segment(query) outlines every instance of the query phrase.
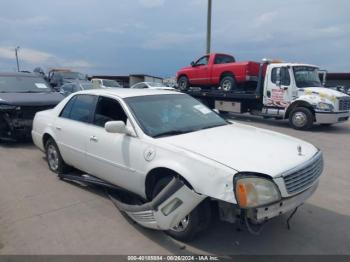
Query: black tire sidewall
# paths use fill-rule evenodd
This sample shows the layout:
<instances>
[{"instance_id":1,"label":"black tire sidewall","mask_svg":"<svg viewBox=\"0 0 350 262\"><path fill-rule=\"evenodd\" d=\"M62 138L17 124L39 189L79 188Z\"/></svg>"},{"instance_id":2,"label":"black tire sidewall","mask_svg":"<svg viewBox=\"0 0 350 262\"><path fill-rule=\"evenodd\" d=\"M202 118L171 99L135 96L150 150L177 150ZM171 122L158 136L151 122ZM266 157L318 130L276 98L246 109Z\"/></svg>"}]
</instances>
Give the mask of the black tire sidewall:
<instances>
[{"instance_id":1,"label":"black tire sidewall","mask_svg":"<svg viewBox=\"0 0 350 262\"><path fill-rule=\"evenodd\" d=\"M305 107L295 107L291 112L289 116L289 122L291 126L295 129L300 130L307 130L311 128L313 124L314 120L314 116L311 110ZM306 124L305 125L301 127L297 126L294 125L293 121L293 117L297 112L301 112L305 114L307 118Z\"/></svg>"},{"instance_id":2,"label":"black tire sidewall","mask_svg":"<svg viewBox=\"0 0 350 262\"><path fill-rule=\"evenodd\" d=\"M47 160L48 165L50 170L55 173L58 174L62 174L66 169L66 165L63 160L61 154L57 145L53 139L51 138L49 138L46 143L45 146L45 152ZM58 166L57 170L53 170L50 165L48 159L48 148L50 145L54 146L56 149L58 156Z\"/></svg>"}]
</instances>

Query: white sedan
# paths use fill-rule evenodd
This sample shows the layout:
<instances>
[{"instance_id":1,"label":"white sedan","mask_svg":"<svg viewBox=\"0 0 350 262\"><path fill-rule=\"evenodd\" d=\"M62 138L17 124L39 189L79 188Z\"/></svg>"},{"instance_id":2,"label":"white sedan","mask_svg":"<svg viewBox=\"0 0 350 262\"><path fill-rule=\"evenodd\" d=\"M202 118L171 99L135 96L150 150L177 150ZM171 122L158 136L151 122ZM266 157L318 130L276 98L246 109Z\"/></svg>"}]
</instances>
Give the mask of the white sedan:
<instances>
[{"instance_id":1,"label":"white sedan","mask_svg":"<svg viewBox=\"0 0 350 262\"><path fill-rule=\"evenodd\" d=\"M154 82L140 82L131 86L130 88L135 89L145 89L162 90L176 90L175 88L169 87L162 83Z\"/></svg>"},{"instance_id":2,"label":"white sedan","mask_svg":"<svg viewBox=\"0 0 350 262\"><path fill-rule=\"evenodd\" d=\"M134 89L87 90L75 93L66 98L53 109L37 113L34 120L32 135L35 145L46 152L49 169L59 174L64 174L70 165L88 174L136 194L143 199L144 205L134 205L119 203L119 207L141 225L151 228L164 230L177 239L186 240L190 239L208 226L212 212L217 211L222 220L230 222L244 221L250 231L258 225L273 217L294 210L309 198L317 188L318 180L323 168L322 154L316 147L304 141L274 132L235 123L230 123L192 97L185 94L169 91Z\"/></svg>"}]
</instances>

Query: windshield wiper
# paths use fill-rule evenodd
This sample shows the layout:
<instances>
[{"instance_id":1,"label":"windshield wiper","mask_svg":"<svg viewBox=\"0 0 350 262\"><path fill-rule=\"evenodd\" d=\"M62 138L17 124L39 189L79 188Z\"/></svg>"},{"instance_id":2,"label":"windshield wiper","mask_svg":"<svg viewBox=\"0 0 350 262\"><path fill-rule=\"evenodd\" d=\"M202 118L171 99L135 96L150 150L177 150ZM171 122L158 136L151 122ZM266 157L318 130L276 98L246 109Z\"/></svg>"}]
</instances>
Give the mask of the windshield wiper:
<instances>
[{"instance_id":1,"label":"windshield wiper","mask_svg":"<svg viewBox=\"0 0 350 262\"><path fill-rule=\"evenodd\" d=\"M195 131L196 130L172 130L170 131L169 131L157 134L153 136L153 138L157 138L165 136L178 135L187 133Z\"/></svg>"}]
</instances>

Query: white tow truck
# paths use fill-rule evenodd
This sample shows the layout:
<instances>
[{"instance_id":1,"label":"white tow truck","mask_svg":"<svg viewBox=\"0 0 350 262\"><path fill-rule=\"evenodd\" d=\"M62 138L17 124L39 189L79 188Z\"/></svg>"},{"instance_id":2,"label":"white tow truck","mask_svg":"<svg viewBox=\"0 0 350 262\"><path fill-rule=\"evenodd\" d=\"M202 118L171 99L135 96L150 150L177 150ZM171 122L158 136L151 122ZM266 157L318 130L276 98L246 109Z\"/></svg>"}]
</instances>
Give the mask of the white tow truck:
<instances>
[{"instance_id":1,"label":"white tow truck","mask_svg":"<svg viewBox=\"0 0 350 262\"><path fill-rule=\"evenodd\" d=\"M296 129L305 130L311 128L314 124L331 125L349 120L350 110L350 96L332 89L325 88L321 82L319 75L320 71L318 67L313 65L298 63L285 63L278 61L273 61L264 59L260 65L258 78L256 82L251 82L244 86L230 91L225 91L220 88L211 89L197 88L191 88L184 92L198 99L211 108L215 108L221 112L248 113L265 117L265 118L288 119L291 126Z\"/></svg>"}]
</instances>

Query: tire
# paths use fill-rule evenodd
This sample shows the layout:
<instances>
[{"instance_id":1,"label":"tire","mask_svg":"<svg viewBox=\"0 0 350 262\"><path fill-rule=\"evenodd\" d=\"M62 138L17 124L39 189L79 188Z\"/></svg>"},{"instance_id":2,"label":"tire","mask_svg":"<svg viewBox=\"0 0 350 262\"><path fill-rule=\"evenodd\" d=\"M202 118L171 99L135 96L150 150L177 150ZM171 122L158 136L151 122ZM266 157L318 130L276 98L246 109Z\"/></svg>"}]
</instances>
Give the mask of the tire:
<instances>
[{"instance_id":1,"label":"tire","mask_svg":"<svg viewBox=\"0 0 350 262\"><path fill-rule=\"evenodd\" d=\"M181 241L188 242L192 240L201 232L207 229L210 224L211 218L211 209L208 201L205 200L197 206L186 218L180 222L178 226L170 230L164 231L169 235L174 238ZM170 182L173 177L172 176L164 177L157 181L152 191L152 199Z\"/></svg>"},{"instance_id":2,"label":"tire","mask_svg":"<svg viewBox=\"0 0 350 262\"><path fill-rule=\"evenodd\" d=\"M220 84L222 90L227 92L228 91L232 91L237 89L237 84L235 79L232 75L229 75L225 76L221 79Z\"/></svg>"},{"instance_id":3,"label":"tire","mask_svg":"<svg viewBox=\"0 0 350 262\"><path fill-rule=\"evenodd\" d=\"M45 146L45 150L47 162L50 170L55 173L57 174L61 174L66 172L69 170L69 166L63 160L58 147L54 140L51 138L49 138L46 143Z\"/></svg>"},{"instance_id":4,"label":"tire","mask_svg":"<svg viewBox=\"0 0 350 262\"><path fill-rule=\"evenodd\" d=\"M314 120L314 116L310 109L309 109L305 107L295 107L291 112L289 116L289 122L291 126L295 129L300 130L307 130L311 128L313 124Z\"/></svg>"},{"instance_id":5,"label":"tire","mask_svg":"<svg viewBox=\"0 0 350 262\"><path fill-rule=\"evenodd\" d=\"M187 91L189 87L189 81L187 77L185 76L181 76L178 80L178 87L180 91Z\"/></svg>"}]
</instances>

